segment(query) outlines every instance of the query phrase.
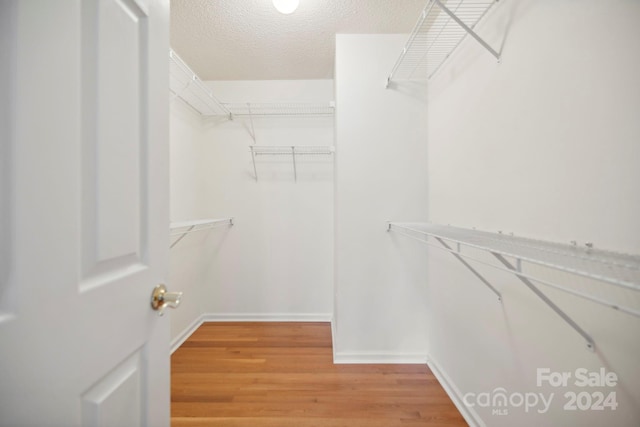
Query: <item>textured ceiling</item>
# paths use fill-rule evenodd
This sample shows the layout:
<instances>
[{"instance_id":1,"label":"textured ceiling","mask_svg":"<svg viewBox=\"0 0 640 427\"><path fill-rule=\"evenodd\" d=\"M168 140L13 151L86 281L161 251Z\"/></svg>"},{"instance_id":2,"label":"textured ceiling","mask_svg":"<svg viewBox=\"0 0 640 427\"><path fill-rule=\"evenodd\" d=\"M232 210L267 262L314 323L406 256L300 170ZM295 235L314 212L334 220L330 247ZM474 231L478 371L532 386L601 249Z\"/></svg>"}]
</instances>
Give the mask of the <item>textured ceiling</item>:
<instances>
[{"instance_id":1,"label":"textured ceiling","mask_svg":"<svg viewBox=\"0 0 640 427\"><path fill-rule=\"evenodd\" d=\"M410 33L427 1L423 0L300 0L300 7L291 15L280 14L273 6L271 0L171 0L171 46L203 80L271 80L294 79L322 79L333 78L335 47L335 33Z\"/></svg>"}]
</instances>

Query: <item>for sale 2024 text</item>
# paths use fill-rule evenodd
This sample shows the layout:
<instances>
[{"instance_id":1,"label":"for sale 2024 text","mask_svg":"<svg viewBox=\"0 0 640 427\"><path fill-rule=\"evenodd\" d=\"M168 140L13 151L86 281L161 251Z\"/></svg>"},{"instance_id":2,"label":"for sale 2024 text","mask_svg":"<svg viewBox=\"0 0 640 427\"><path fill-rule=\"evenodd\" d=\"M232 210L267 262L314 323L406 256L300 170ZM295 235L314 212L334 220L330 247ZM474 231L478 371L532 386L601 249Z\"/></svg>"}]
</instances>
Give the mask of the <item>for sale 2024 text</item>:
<instances>
[{"instance_id":1,"label":"for sale 2024 text","mask_svg":"<svg viewBox=\"0 0 640 427\"><path fill-rule=\"evenodd\" d=\"M607 372L605 368L601 368L597 371L590 371L585 368L579 368L572 372L571 371L555 372L548 368L537 368L536 383L539 388L545 385L553 387L567 387L571 385L575 387L586 388L601 388L605 387L612 388L616 387L618 380L617 374L613 372ZM618 405L615 391L604 392L599 390L593 391L584 390L579 392L573 391L568 391L564 393L565 402L564 407L565 410L574 411L579 410L583 411L590 410L600 411L609 410L615 410Z\"/></svg>"}]
</instances>

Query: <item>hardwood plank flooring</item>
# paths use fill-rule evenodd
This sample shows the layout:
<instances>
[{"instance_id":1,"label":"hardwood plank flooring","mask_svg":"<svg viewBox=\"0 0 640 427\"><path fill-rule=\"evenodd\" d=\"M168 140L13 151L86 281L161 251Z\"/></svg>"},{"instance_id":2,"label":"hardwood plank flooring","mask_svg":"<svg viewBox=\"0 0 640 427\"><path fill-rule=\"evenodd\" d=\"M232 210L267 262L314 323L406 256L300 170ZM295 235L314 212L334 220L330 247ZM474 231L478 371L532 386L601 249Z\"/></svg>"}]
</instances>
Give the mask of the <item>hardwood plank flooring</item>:
<instances>
[{"instance_id":1,"label":"hardwood plank flooring","mask_svg":"<svg viewBox=\"0 0 640 427\"><path fill-rule=\"evenodd\" d=\"M401 427L446 427L468 426L426 365L398 365L384 364L333 365L331 331L329 323L221 322L203 324L172 356L172 402L171 411L172 427Z\"/></svg>"}]
</instances>

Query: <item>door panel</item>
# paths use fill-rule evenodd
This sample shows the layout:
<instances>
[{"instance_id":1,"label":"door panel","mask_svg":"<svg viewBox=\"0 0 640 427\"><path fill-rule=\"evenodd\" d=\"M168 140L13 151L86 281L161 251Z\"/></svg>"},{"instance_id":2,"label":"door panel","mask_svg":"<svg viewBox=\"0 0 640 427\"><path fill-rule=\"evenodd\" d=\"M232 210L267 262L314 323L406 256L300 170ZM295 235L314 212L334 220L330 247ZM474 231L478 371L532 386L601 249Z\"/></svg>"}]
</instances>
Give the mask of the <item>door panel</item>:
<instances>
[{"instance_id":1,"label":"door panel","mask_svg":"<svg viewBox=\"0 0 640 427\"><path fill-rule=\"evenodd\" d=\"M9 177L9 163L8 161L10 149L8 142L0 144L0 323L7 314L8 304L8 284L11 248L10 230L11 226L11 220L9 206L9 194L8 189L10 188ZM7 137L6 125L0 117L0 137L4 142ZM1 92L0 99L3 99Z\"/></svg>"},{"instance_id":2,"label":"door panel","mask_svg":"<svg viewBox=\"0 0 640 427\"><path fill-rule=\"evenodd\" d=\"M143 399L142 381L144 376L140 350L136 352L120 364L112 371L105 376L81 397L83 427L136 426L141 425L143 409L142 405Z\"/></svg>"},{"instance_id":3,"label":"door panel","mask_svg":"<svg viewBox=\"0 0 640 427\"><path fill-rule=\"evenodd\" d=\"M0 232L11 236L0 241L0 250L10 252L0 274L0 426L65 427L87 425L118 427L169 426L169 318L157 316L150 306L151 290L166 278L168 251L168 0L87 0L26 1L6 0L0 3L0 15L8 14L15 27L1 30L14 46L10 103L12 130L0 148ZM10 305L6 305L5 290L12 290ZM3 86L7 66L0 65Z\"/></svg>"},{"instance_id":4,"label":"door panel","mask_svg":"<svg viewBox=\"0 0 640 427\"><path fill-rule=\"evenodd\" d=\"M11 263L12 248L11 229L12 225L10 205L11 173L11 157L13 109L11 103L6 101L11 99L11 93L14 80L14 73L12 67L14 52L14 43L9 35L15 32L12 19L15 11L11 4L0 3L0 10L0 323L7 318L10 309L9 282L9 271Z\"/></svg>"},{"instance_id":5,"label":"door panel","mask_svg":"<svg viewBox=\"0 0 640 427\"><path fill-rule=\"evenodd\" d=\"M141 255L147 253L146 231L141 225L147 213L146 162L148 102L145 86L148 70L147 15L135 3L115 0L91 0L82 3L82 37L83 121L83 245L85 281L81 287L89 288L109 281L113 273L120 275L140 269L144 263ZM114 177L113 170L119 171Z\"/></svg>"},{"instance_id":6,"label":"door panel","mask_svg":"<svg viewBox=\"0 0 640 427\"><path fill-rule=\"evenodd\" d=\"M97 118L97 208L97 258L98 262L121 257L139 259L140 249L140 209L141 195L140 180L143 175L141 159L144 144L141 129L145 125L146 109L145 94L141 89L145 76L141 72L146 69L146 47L144 29L146 18L135 4L117 0L99 1L97 21L98 35L97 46L98 56L97 97L99 114ZM112 176L114 169L120 172L117 176Z\"/></svg>"}]
</instances>

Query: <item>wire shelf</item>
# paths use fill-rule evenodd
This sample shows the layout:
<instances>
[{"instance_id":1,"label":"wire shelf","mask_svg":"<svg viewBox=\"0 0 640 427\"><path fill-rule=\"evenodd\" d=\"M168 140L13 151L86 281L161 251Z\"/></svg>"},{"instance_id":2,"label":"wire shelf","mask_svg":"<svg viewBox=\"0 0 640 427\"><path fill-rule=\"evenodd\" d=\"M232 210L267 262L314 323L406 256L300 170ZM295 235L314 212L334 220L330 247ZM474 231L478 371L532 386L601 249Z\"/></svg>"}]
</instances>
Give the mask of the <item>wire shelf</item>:
<instances>
[{"instance_id":1,"label":"wire shelf","mask_svg":"<svg viewBox=\"0 0 640 427\"><path fill-rule=\"evenodd\" d=\"M333 116L335 108L333 103L243 103L225 103L224 106L234 116Z\"/></svg>"},{"instance_id":2,"label":"wire shelf","mask_svg":"<svg viewBox=\"0 0 640 427\"><path fill-rule=\"evenodd\" d=\"M231 218L213 219L208 219L174 222L170 223L170 237L180 236L169 246L172 248L189 233L225 226L232 226L234 225L232 216Z\"/></svg>"},{"instance_id":3,"label":"wire shelf","mask_svg":"<svg viewBox=\"0 0 640 427\"><path fill-rule=\"evenodd\" d=\"M392 70L388 78L387 83L394 80L427 80L437 72L446 60L468 34L475 39L499 60L501 56L473 31L476 25L494 4L497 0L429 0Z\"/></svg>"},{"instance_id":4,"label":"wire shelf","mask_svg":"<svg viewBox=\"0 0 640 427\"><path fill-rule=\"evenodd\" d=\"M594 352L595 344L589 334L585 331L558 306L534 285L535 282L639 318L640 309L629 306L630 302L637 301L640 290L640 256L613 252L594 248L589 243L584 247L513 236L427 223L402 223L388 222L388 229L419 240L424 243L448 251L459 260L485 284L500 297L499 292L471 265L465 259L481 263L513 274L532 291L570 326L586 340L588 349ZM548 274L536 270L530 271L523 268L523 262L555 271L577 275L590 280L580 282L580 286L572 287L547 278ZM613 285L622 289L624 305L614 300L612 292L598 292L588 284L598 282ZM469 249L486 251L500 263L491 263L474 255Z\"/></svg>"},{"instance_id":5,"label":"wire shelf","mask_svg":"<svg viewBox=\"0 0 640 427\"><path fill-rule=\"evenodd\" d=\"M428 244L448 251L457 256L473 260L515 274L520 278L524 278L591 301L640 318L640 310L625 306L607 296L598 295L588 289L574 288L557 283L534 273L525 272L522 268L523 262L566 273L580 276L598 282L602 282L619 287L627 291L640 292L640 256L608 251L587 246L583 247L480 231L425 223L398 223L390 222L387 229L416 238ZM465 247L489 252L504 265L491 264L464 251ZM517 261L515 266L505 264L506 256ZM439 243L429 243L428 237L436 239Z\"/></svg>"},{"instance_id":6,"label":"wire shelf","mask_svg":"<svg viewBox=\"0 0 640 427\"><path fill-rule=\"evenodd\" d=\"M330 116L334 114L335 106L334 102L322 103L223 103L219 101L196 74L191 69L174 51L170 50L169 54L170 62L170 91L174 97L179 97L196 111L204 116L210 116L225 117L232 120L234 116L248 116L252 117L267 116Z\"/></svg>"},{"instance_id":7,"label":"wire shelf","mask_svg":"<svg viewBox=\"0 0 640 427\"><path fill-rule=\"evenodd\" d=\"M265 155L331 155L335 152L335 148L332 146L256 146L254 145L249 148L255 156Z\"/></svg>"},{"instance_id":8,"label":"wire shelf","mask_svg":"<svg viewBox=\"0 0 640 427\"><path fill-rule=\"evenodd\" d=\"M258 182L258 177L256 165L256 157L261 156L291 156L295 181L297 181L297 166L296 159L297 157L320 156L332 156L335 152L335 148L331 146L264 146L251 145L249 147L251 152L255 179Z\"/></svg>"},{"instance_id":9,"label":"wire shelf","mask_svg":"<svg viewBox=\"0 0 640 427\"><path fill-rule=\"evenodd\" d=\"M230 117L230 112L212 93L204 84L202 81L180 57L171 49L169 53L170 63L170 91L174 97L179 97L196 111L204 116L211 116Z\"/></svg>"},{"instance_id":10,"label":"wire shelf","mask_svg":"<svg viewBox=\"0 0 640 427\"><path fill-rule=\"evenodd\" d=\"M640 256L618 253L590 247L583 247L494 233L426 223L389 223L392 230L394 227L408 229L428 236L437 237L466 246L491 252L518 259L523 261L601 281L636 291L640 291Z\"/></svg>"}]
</instances>

